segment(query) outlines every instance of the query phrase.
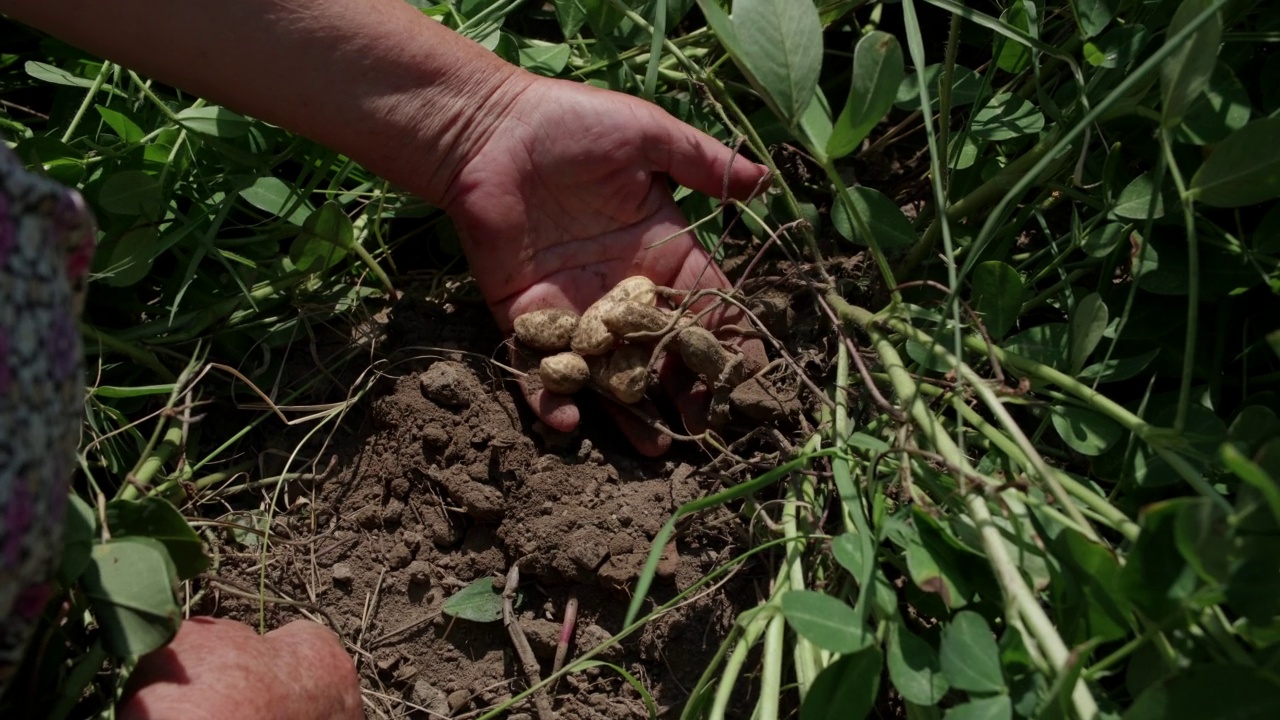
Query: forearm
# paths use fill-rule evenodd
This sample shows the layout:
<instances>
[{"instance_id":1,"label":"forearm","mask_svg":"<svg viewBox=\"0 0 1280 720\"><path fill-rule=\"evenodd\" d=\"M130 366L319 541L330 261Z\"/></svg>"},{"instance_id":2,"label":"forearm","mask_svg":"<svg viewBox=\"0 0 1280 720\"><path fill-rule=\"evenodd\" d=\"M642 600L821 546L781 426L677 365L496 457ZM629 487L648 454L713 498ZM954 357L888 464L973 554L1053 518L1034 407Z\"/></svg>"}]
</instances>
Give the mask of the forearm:
<instances>
[{"instance_id":1,"label":"forearm","mask_svg":"<svg viewBox=\"0 0 1280 720\"><path fill-rule=\"evenodd\" d=\"M442 197L469 136L482 134L507 95L516 95L520 72L478 45L464 39L400 0L33 0L0 0L1 12L105 58L215 102L310 137L356 159L374 171L434 202Z\"/></svg>"}]
</instances>

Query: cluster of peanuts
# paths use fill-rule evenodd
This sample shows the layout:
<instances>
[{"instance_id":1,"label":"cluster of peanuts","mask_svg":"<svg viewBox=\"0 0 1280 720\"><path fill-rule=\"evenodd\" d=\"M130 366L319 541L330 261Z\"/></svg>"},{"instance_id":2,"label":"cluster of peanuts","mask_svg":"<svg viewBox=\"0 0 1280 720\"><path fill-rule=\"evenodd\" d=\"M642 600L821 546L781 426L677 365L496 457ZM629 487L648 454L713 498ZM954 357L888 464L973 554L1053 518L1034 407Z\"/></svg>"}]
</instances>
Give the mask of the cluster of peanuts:
<instances>
[{"instance_id":1,"label":"cluster of peanuts","mask_svg":"<svg viewBox=\"0 0 1280 720\"><path fill-rule=\"evenodd\" d=\"M539 376L545 391L570 396L590 384L623 403L634 404L646 395L650 379L648 368L654 345L668 334L675 333L670 341L688 368L705 377L711 385L737 384L741 356L726 350L709 330L694 324L693 319L656 307L659 288L649 278L634 276L623 280L581 315L562 309L542 309L523 314L514 320L515 337L528 348L550 354L542 358L539 367Z\"/></svg>"}]
</instances>

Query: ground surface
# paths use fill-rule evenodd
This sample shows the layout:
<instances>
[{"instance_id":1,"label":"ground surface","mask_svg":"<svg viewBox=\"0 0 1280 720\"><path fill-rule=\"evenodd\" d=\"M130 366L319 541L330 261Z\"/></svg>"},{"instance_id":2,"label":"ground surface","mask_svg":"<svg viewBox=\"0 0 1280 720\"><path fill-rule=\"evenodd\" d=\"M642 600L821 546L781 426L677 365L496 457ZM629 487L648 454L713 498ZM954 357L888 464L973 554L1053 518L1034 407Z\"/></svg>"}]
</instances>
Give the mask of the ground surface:
<instances>
[{"instance_id":1,"label":"ground surface","mask_svg":"<svg viewBox=\"0 0 1280 720\"><path fill-rule=\"evenodd\" d=\"M223 536L218 575L242 589L299 601L327 613L360 666L369 717L472 716L526 686L503 623L474 623L442 615L442 602L475 579L502 576L517 559L522 571L520 621L547 674L568 598L572 593L580 602L574 652L591 648L620 630L631 591L657 531L680 505L720 488L724 475L704 471L712 457L688 443L662 460L642 460L618 435L600 409L585 408L582 432L569 436L546 434L485 359L498 351L502 341L482 306L424 305L408 299L393 309L381 350L389 360L376 390L346 418L326 449L337 459L313 491L298 485L280 502L272 531L284 538L270 544L264 575L262 547L244 536ZM668 613L603 657L624 667L649 689L663 715L676 714L737 615L757 601L756 583L767 583L767 568L747 566L727 582ZM681 531L659 568L652 597L666 600L748 546L742 521L721 510L700 516ZM646 718L642 697L615 673L602 668L569 678L556 688L554 702L561 718ZM260 603L217 585L204 598L204 610L258 624ZM271 603L265 606L265 626L282 624L307 608ZM527 701L513 709L513 718L534 710Z\"/></svg>"}]
</instances>

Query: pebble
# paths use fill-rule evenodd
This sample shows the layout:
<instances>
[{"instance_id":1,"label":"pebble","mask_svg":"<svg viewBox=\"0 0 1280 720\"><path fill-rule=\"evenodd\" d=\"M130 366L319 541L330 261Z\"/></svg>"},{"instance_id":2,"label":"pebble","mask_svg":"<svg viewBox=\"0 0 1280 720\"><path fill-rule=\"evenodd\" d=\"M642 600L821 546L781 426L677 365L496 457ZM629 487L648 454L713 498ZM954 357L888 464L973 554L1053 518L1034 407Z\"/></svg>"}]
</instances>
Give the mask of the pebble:
<instances>
[{"instance_id":1,"label":"pebble","mask_svg":"<svg viewBox=\"0 0 1280 720\"><path fill-rule=\"evenodd\" d=\"M412 702L416 705L427 710L430 715L438 717L450 715L451 709L451 704L448 696L441 690L425 680L417 680L413 686L411 696Z\"/></svg>"},{"instance_id":2,"label":"pebble","mask_svg":"<svg viewBox=\"0 0 1280 720\"><path fill-rule=\"evenodd\" d=\"M349 584L353 578L353 574L350 566L346 563L335 563L331 569L331 575L332 579L335 584Z\"/></svg>"}]
</instances>

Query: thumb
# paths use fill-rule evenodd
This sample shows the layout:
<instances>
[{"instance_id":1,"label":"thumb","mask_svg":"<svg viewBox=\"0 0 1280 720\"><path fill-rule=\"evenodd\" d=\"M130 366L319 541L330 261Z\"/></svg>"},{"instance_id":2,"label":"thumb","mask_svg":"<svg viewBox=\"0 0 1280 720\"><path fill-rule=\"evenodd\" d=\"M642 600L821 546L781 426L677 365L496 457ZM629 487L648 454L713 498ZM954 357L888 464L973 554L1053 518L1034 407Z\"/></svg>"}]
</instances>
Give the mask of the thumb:
<instances>
[{"instance_id":1,"label":"thumb","mask_svg":"<svg viewBox=\"0 0 1280 720\"><path fill-rule=\"evenodd\" d=\"M655 170L668 174L679 184L715 198L720 198L727 192L728 198L747 199L769 173L768 168L750 161L710 136L680 121L653 105L654 120L646 136L649 159Z\"/></svg>"}]
</instances>

